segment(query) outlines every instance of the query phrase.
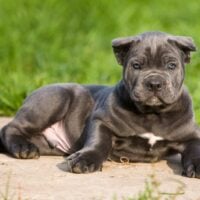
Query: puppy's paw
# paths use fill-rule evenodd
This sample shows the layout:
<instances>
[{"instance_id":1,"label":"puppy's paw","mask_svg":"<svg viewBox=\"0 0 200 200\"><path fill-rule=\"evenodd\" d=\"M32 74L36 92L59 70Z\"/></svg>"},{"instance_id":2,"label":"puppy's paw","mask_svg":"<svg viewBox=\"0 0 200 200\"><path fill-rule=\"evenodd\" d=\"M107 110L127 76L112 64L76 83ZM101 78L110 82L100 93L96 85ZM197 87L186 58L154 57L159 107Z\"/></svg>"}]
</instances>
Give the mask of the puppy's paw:
<instances>
[{"instance_id":1,"label":"puppy's paw","mask_svg":"<svg viewBox=\"0 0 200 200\"><path fill-rule=\"evenodd\" d=\"M182 174L184 176L186 176L192 178L200 178L200 157L196 158L192 158L194 159L188 158L185 162L185 163L183 167L184 168Z\"/></svg>"},{"instance_id":2,"label":"puppy's paw","mask_svg":"<svg viewBox=\"0 0 200 200\"><path fill-rule=\"evenodd\" d=\"M188 143L185 150L182 155L183 173L181 173L185 176L192 178L200 178L200 140L193 140Z\"/></svg>"},{"instance_id":3,"label":"puppy's paw","mask_svg":"<svg viewBox=\"0 0 200 200\"><path fill-rule=\"evenodd\" d=\"M8 151L16 158L23 159L32 159L39 158L39 149L33 144L28 141L23 136L15 135L11 135L9 139Z\"/></svg>"},{"instance_id":4,"label":"puppy's paw","mask_svg":"<svg viewBox=\"0 0 200 200\"><path fill-rule=\"evenodd\" d=\"M102 169L102 162L103 162L100 158L98 154L98 153L93 150L81 150L71 155L66 158L67 171L69 172L76 173L88 173L100 170Z\"/></svg>"}]
</instances>

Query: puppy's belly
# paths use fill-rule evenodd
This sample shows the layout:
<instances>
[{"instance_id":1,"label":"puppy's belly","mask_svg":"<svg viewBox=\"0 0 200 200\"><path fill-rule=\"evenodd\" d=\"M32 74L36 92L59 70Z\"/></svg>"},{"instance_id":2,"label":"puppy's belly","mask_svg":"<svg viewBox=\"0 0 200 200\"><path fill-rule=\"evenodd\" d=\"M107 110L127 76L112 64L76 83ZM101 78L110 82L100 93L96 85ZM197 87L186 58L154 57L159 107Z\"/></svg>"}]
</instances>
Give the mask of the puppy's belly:
<instances>
[{"instance_id":1,"label":"puppy's belly","mask_svg":"<svg viewBox=\"0 0 200 200\"><path fill-rule=\"evenodd\" d=\"M69 150L72 145L72 141L70 139L69 134L67 134L64 127L64 123L63 121L59 121L49 127L42 132L42 133L49 144L52 148L56 148L65 153L68 153Z\"/></svg>"}]
</instances>

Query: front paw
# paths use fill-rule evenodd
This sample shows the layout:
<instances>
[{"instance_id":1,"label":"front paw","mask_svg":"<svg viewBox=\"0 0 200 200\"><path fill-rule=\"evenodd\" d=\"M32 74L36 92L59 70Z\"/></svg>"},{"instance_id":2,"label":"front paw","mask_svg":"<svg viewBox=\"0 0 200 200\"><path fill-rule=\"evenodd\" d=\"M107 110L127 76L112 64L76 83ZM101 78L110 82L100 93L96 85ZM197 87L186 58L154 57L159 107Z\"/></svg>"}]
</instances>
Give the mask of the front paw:
<instances>
[{"instance_id":1,"label":"front paw","mask_svg":"<svg viewBox=\"0 0 200 200\"><path fill-rule=\"evenodd\" d=\"M102 169L102 162L103 162L99 155L96 151L92 150L82 150L75 153L74 153L66 158L67 171L69 172L76 173L88 173L100 170Z\"/></svg>"},{"instance_id":2,"label":"front paw","mask_svg":"<svg viewBox=\"0 0 200 200\"><path fill-rule=\"evenodd\" d=\"M185 176L192 178L200 178L200 156L196 158L191 159L193 158L189 158L185 159L183 168L183 172L182 175Z\"/></svg>"},{"instance_id":3,"label":"front paw","mask_svg":"<svg viewBox=\"0 0 200 200\"><path fill-rule=\"evenodd\" d=\"M182 155L183 173L181 173L185 176L192 178L200 178L200 141L198 140L193 140L188 143L186 148Z\"/></svg>"}]
</instances>

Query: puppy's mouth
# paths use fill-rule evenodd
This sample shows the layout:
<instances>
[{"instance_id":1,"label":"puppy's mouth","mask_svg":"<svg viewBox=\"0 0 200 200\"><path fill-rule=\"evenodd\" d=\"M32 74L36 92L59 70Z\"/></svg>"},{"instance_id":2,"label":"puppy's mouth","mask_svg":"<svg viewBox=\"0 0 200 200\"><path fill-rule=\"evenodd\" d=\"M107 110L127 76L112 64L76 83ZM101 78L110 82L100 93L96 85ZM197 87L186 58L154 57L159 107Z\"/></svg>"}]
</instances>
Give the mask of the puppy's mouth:
<instances>
[{"instance_id":1,"label":"puppy's mouth","mask_svg":"<svg viewBox=\"0 0 200 200\"><path fill-rule=\"evenodd\" d=\"M147 99L144 103L145 105L152 106L158 106L163 105L163 102L158 96L154 95L148 98Z\"/></svg>"},{"instance_id":2,"label":"puppy's mouth","mask_svg":"<svg viewBox=\"0 0 200 200\"><path fill-rule=\"evenodd\" d=\"M145 96L143 96L143 97L138 94L135 92L133 92L131 96L131 98L136 102L144 104L142 105L153 106L160 106L164 104L166 104L162 99L157 93Z\"/></svg>"}]
</instances>

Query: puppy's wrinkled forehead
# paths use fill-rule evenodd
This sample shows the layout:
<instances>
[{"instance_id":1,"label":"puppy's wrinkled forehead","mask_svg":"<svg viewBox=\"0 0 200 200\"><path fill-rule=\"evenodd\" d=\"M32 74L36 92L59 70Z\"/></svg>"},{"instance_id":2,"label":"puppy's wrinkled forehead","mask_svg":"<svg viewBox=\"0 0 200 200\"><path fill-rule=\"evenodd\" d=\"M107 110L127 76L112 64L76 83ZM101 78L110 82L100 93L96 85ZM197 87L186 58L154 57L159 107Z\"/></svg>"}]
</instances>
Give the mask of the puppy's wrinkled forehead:
<instances>
[{"instance_id":1,"label":"puppy's wrinkled forehead","mask_svg":"<svg viewBox=\"0 0 200 200\"><path fill-rule=\"evenodd\" d=\"M135 42L131 45L127 55L127 60L133 57L135 57L141 59L143 58L152 62L152 63L161 59L163 56L180 57L180 51L177 51L177 48L172 44L168 42L168 39L166 34L159 33L155 34L156 33L146 33L141 35L140 36L140 40L137 42Z\"/></svg>"},{"instance_id":2,"label":"puppy's wrinkled forehead","mask_svg":"<svg viewBox=\"0 0 200 200\"><path fill-rule=\"evenodd\" d=\"M135 46L136 47L141 50L143 50L153 55L157 54L157 52L161 50L166 48L166 47L170 45L167 42L167 35L163 33L153 33L149 32L151 33L145 33L140 35L140 42L137 44ZM173 48L169 49L170 50ZM133 46L134 48L134 44Z\"/></svg>"},{"instance_id":3,"label":"puppy's wrinkled forehead","mask_svg":"<svg viewBox=\"0 0 200 200\"><path fill-rule=\"evenodd\" d=\"M190 53L191 51L195 51L196 49L195 45L191 37L181 36L176 36L161 32L147 32L136 36L127 37L114 39L112 42L112 46L116 57L119 64L124 65L127 63L127 59L134 55L136 56L139 54L144 54L150 56L151 56L152 59L155 55L157 56L161 56L161 53L171 53L175 54L175 56L179 55L183 56L184 62L189 62L190 58Z\"/></svg>"}]
</instances>

